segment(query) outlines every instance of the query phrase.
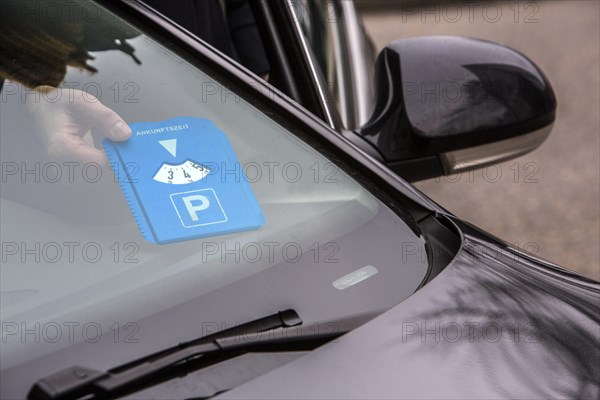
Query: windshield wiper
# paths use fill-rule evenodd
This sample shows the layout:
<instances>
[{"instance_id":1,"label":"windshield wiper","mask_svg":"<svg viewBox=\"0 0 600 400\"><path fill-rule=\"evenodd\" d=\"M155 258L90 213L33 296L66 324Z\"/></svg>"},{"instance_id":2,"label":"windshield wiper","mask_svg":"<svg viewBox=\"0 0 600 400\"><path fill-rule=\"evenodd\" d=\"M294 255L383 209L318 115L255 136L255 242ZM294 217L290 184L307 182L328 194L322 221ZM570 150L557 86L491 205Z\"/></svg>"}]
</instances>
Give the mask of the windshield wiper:
<instances>
[{"instance_id":1,"label":"windshield wiper","mask_svg":"<svg viewBox=\"0 0 600 400\"><path fill-rule=\"evenodd\" d=\"M294 310L287 310L190 341L178 345L136 360L104 372L80 366L73 366L38 380L31 388L28 394L28 400L42 400L109 399L122 396L159 383L177 376L183 376L190 372L251 352L309 351L339 336L346 332L321 332L317 334L301 335L290 332L290 328L298 326L303 322Z\"/></svg>"}]
</instances>

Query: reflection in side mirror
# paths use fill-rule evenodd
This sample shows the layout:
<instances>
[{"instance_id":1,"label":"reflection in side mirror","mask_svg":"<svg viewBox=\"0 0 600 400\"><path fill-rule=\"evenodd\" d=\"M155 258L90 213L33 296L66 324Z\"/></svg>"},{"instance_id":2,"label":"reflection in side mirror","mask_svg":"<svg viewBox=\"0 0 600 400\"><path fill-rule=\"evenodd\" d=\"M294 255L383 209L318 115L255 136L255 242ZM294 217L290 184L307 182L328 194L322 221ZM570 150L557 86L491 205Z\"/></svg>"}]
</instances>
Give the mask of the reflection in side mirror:
<instances>
[{"instance_id":1,"label":"reflection in side mirror","mask_svg":"<svg viewBox=\"0 0 600 400\"><path fill-rule=\"evenodd\" d=\"M376 105L373 115L358 133L378 149L389 167L408 180L415 181L485 166L522 155L538 147L550 133L556 112L556 100L550 84L542 72L525 56L504 46L486 41L459 37L433 36L398 40L387 46L378 56L376 67Z\"/></svg>"}]
</instances>

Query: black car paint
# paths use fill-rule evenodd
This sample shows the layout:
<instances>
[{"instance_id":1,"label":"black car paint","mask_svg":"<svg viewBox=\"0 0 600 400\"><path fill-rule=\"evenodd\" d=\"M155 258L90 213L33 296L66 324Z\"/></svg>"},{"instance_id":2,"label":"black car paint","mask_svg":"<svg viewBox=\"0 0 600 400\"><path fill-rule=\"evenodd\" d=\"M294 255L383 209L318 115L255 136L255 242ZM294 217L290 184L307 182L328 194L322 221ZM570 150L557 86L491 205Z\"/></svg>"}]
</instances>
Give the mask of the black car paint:
<instances>
[{"instance_id":1,"label":"black car paint","mask_svg":"<svg viewBox=\"0 0 600 400\"><path fill-rule=\"evenodd\" d=\"M362 399L367 398L392 399L507 398L540 399L562 398L597 399L600 395L600 309L600 287L598 283L531 256L462 221L452 219L462 234L462 246L455 258L435 279L404 302L339 339L299 359L220 396L224 399L261 398L265 399L318 398Z\"/></svg>"},{"instance_id":2,"label":"black car paint","mask_svg":"<svg viewBox=\"0 0 600 400\"><path fill-rule=\"evenodd\" d=\"M265 83L255 81L254 77L139 3L104 0L100 2L143 26L150 27L168 43L175 43L188 60L221 77L225 83L245 94L282 125L290 127L304 140L344 167L348 165L357 169L352 175L370 190L387 199L386 203L399 213L409 213L415 222L415 228L438 240L441 251L430 246L430 256L439 263L432 265L427 284L411 297L371 322L299 360L227 393L225 397L237 398L374 397L382 398L415 397L521 397L531 395L542 398L571 396L588 397L598 396L598 360L600 316L598 312L599 284L517 252L488 234L454 219L448 212L305 110ZM470 343L423 343L419 340L403 343L398 327L403 322L436 322L448 315L459 323L474 318L508 321L519 319L533 322L543 342L534 353L520 352L518 347L505 342L495 343L495 347L484 347L489 353ZM464 376L465 369L487 371L480 376ZM554 354L560 365L556 366L544 358L546 354ZM182 392L172 396L197 396L199 393L184 393L185 387L181 387ZM31 384L40 376L31 371ZM450 264L448 254L456 254ZM553 314L560 310L560 320ZM526 375L539 368L534 376ZM528 393L519 390L530 386ZM460 240L461 250L455 249ZM483 250L492 251L492 257Z\"/></svg>"}]
</instances>

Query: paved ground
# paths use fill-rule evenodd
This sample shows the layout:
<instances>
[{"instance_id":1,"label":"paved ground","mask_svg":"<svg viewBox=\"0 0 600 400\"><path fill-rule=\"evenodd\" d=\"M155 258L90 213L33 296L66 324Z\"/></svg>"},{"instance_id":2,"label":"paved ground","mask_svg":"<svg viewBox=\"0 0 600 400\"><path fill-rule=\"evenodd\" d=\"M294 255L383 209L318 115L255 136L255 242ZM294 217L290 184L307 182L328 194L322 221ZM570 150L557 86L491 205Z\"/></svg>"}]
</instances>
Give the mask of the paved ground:
<instances>
[{"instance_id":1,"label":"paved ground","mask_svg":"<svg viewBox=\"0 0 600 400\"><path fill-rule=\"evenodd\" d=\"M389 1L385 6L361 10L367 29L379 49L395 39L410 36L439 34L472 36L500 42L523 52L535 61L547 75L555 88L559 103L557 122L550 138L536 151L520 158L483 171L419 183L418 187L449 210L485 229L542 257L600 281L599 253L600 209L600 141L600 2L578 0L537 2L527 8L527 3L492 3L487 9L454 2L444 8L429 8L433 12L425 13L418 9L403 8L402 3Z\"/></svg>"}]
</instances>

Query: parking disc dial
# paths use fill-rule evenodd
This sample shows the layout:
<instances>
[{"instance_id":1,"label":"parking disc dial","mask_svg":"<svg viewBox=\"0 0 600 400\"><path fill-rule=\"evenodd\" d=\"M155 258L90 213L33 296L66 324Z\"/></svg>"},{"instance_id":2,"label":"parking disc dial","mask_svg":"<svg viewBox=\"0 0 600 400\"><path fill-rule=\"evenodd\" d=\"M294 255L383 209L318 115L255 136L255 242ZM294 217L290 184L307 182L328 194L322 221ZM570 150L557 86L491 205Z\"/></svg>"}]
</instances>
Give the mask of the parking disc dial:
<instances>
[{"instance_id":1,"label":"parking disc dial","mask_svg":"<svg viewBox=\"0 0 600 400\"><path fill-rule=\"evenodd\" d=\"M155 181L168 184L173 184L182 185L196 182L204 178L210 173L209 169L203 166L198 163L188 159L183 163L175 165L164 162L153 177ZM170 154L175 158L177 154L177 139L170 139L168 140L161 140L157 142Z\"/></svg>"},{"instance_id":2,"label":"parking disc dial","mask_svg":"<svg viewBox=\"0 0 600 400\"><path fill-rule=\"evenodd\" d=\"M209 169L191 160L187 160L183 163L178 165L173 165L166 163L162 164L162 165L153 178L156 181L168 184L173 184L182 185L196 182L204 178L210 173Z\"/></svg>"}]
</instances>

